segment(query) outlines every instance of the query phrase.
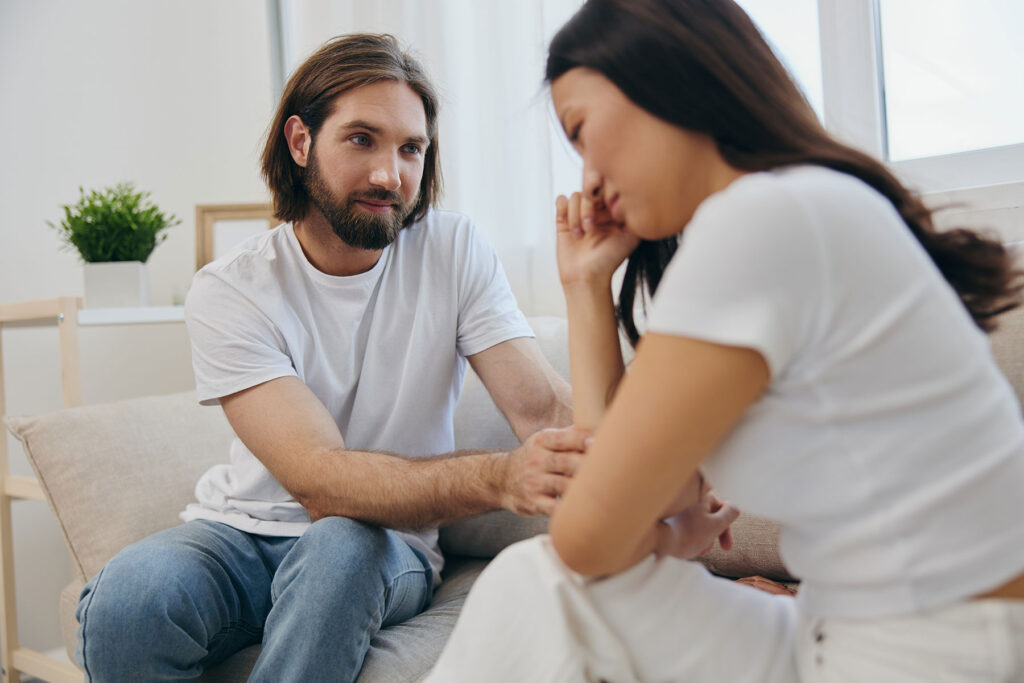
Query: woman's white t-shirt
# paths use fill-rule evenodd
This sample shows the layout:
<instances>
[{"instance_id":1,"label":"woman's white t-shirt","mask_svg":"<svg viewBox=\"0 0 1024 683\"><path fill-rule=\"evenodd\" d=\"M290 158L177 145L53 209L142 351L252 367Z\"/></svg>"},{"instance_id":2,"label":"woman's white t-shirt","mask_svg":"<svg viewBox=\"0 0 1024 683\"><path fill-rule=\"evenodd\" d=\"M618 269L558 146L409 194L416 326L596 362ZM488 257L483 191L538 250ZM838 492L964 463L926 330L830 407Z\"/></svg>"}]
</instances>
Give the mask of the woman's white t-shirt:
<instances>
[{"instance_id":1,"label":"woman's white t-shirt","mask_svg":"<svg viewBox=\"0 0 1024 683\"><path fill-rule=\"evenodd\" d=\"M401 230L372 269L354 276L330 276L309 264L289 223L249 240L233 252L196 273L186 304L186 321L191 340L197 390L201 403L215 406L220 398L278 377L295 376L310 388L335 420L348 448L423 457L454 451L453 416L467 364L466 357L513 338L534 336L519 310L496 254L467 217L449 211L431 211L425 219ZM217 465L201 477L196 488L197 503L187 506L181 518L216 520L254 534L297 537L311 524L307 513L236 436L230 448L230 464ZM443 561L437 546L437 529L397 532L430 560L437 583Z\"/></svg>"},{"instance_id":2,"label":"woman's white t-shirt","mask_svg":"<svg viewBox=\"0 0 1024 683\"><path fill-rule=\"evenodd\" d=\"M770 386L703 466L716 489L743 510L781 522L780 552L789 569L804 581L798 598L804 612L823 617L874 617L925 610L992 589L1024 571L1024 427L1015 394L995 363L987 339L888 200L857 178L813 165L745 175L700 204L654 296L648 330L755 349L764 356L771 372Z\"/></svg>"}]
</instances>

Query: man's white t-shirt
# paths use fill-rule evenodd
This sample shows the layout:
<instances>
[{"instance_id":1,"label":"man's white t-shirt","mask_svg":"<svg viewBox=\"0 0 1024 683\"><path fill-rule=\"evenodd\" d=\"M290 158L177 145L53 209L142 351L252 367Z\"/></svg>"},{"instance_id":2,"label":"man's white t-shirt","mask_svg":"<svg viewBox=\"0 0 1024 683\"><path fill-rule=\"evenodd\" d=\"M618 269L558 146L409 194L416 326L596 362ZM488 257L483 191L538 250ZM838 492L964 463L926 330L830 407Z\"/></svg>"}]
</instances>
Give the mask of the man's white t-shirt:
<instances>
[{"instance_id":1,"label":"man's white t-shirt","mask_svg":"<svg viewBox=\"0 0 1024 683\"><path fill-rule=\"evenodd\" d=\"M769 388L703 466L715 488L743 510L781 522L780 552L789 569L803 580L799 598L802 610L817 616L857 618L916 612L990 590L1024 571L1024 430L1015 394L993 360L988 341L888 200L855 177L819 167L807 166L745 175L703 202L691 221L653 299L648 330L758 350L772 372Z\"/></svg>"},{"instance_id":2,"label":"man's white t-shirt","mask_svg":"<svg viewBox=\"0 0 1024 683\"><path fill-rule=\"evenodd\" d=\"M186 304L186 321L191 341L198 396L204 405L217 405L219 398L279 377L296 376L318 397L336 422L348 448L424 457L453 451L453 414L467 365L465 358L511 338L534 336L512 294L497 256L466 216L435 209L423 220L403 229L370 271L352 276L330 276L309 264L289 223L253 238L196 273ZM222 522L250 533L275 536L299 536L311 524L307 513L236 436L230 448L230 464L217 465L201 477L196 488L197 501L180 514L183 520L206 519ZM430 560L437 582L443 562L434 530L397 532Z\"/></svg>"}]
</instances>

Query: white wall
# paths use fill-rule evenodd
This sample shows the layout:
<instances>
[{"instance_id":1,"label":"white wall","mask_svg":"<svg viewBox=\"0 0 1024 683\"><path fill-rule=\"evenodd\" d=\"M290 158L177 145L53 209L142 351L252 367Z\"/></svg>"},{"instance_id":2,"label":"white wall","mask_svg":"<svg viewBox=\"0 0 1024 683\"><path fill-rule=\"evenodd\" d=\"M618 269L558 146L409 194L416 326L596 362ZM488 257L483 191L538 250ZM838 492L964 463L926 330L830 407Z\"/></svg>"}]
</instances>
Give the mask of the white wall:
<instances>
[{"instance_id":1,"label":"white wall","mask_svg":"<svg viewBox=\"0 0 1024 683\"><path fill-rule=\"evenodd\" d=\"M188 286L194 267L194 206L199 203L264 201L268 198L258 177L257 160L262 136L273 110L265 3L254 0L90 0L0 0L0 125L5 149L0 171L0 303L82 294L82 271L76 255L60 251L56 235L45 223L59 219L61 204L76 200L79 185L94 189L128 179L151 193L159 206L183 219L148 261L153 305L170 305L174 292ZM82 329L83 398L89 402L184 390L193 386L187 338L182 324ZM46 508L39 503L15 504L16 552L22 641L31 648L48 649L60 645L56 611L57 593L70 577L66 551ZM3 338L8 411L15 415L55 410L61 406L56 331L52 329L8 329ZM13 471L28 474L28 468L15 441L9 439Z\"/></svg>"}]
</instances>

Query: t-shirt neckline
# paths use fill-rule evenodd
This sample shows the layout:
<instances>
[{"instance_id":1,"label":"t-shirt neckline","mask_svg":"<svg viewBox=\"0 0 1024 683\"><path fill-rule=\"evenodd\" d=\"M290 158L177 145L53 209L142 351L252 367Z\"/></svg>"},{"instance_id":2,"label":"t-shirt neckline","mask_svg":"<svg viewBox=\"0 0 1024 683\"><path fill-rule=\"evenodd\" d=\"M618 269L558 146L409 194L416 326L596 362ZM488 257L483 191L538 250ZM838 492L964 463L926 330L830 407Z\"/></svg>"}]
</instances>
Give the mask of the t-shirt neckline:
<instances>
[{"instance_id":1,"label":"t-shirt neckline","mask_svg":"<svg viewBox=\"0 0 1024 683\"><path fill-rule=\"evenodd\" d=\"M385 246L377 262L367 271L352 275L340 276L327 274L316 268L307 258L294 232L294 227L292 223L287 223L286 234L290 248L294 250L297 259L302 265L304 271L313 281L326 286L336 288L363 288L372 286L378 280L384 269L391 250L391 245Z\"/></svg>"}]
</instances>

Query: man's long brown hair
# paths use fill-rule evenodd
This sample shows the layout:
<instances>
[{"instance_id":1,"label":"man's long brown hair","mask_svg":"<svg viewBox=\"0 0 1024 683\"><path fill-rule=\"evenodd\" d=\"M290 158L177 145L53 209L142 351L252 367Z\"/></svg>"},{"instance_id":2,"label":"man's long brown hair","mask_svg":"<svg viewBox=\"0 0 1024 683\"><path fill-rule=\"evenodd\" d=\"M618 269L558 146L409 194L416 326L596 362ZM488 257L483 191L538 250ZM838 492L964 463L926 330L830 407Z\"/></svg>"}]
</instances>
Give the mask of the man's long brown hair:
<instances>
[{"instance_id":1,"label":"man's long brown hair","mask_svg":"<svg viewBox=\"0 0 1024 683\"><path fill-rule=\"evenodd\" d=\"M816 164L858 177L889 200L959 296L977 325L986 331L995 328L994 317L1018 305L1019 278L1003 245L964 228L939 233L934 227L930 210L877 160L832 138L749 17L731 0L589 0L551 41L545 77L549 84L573 67L585 67L603 74L637 105L673 125L712 136L726 163L743 171L759 171L799 164ZM633 316L634 302L638 289L654 293L678 242L674 238L642 243L629 259L617 307L620 323L634 346L639 337Z\"/></svg>"},{"instance_id":2,"label":"man's long brown hair","mask_svg":"<svg viewBox=\"0 0 1024 683\"><path fill-rule=\"evenodd\" d=\"M324 121L331 114L336 97L349 90L381 81L397 81L407 84L421 99L424 107L429 143L424 156L424 169L416 204L406 220L406 226L422 218L441 196L442 179L437 134L438 97L419 62L402 49L397 40L391 35L353 34L334 38L323 45L296 70L287 82L274 118L269 128L261 159L262 175L272 194L275 216L284 222L304 219L312 206L303 181L306 169L293 162L284 133L285 122L296 114L309 129L314 141Z\"/></svg>"}]
</instances>

